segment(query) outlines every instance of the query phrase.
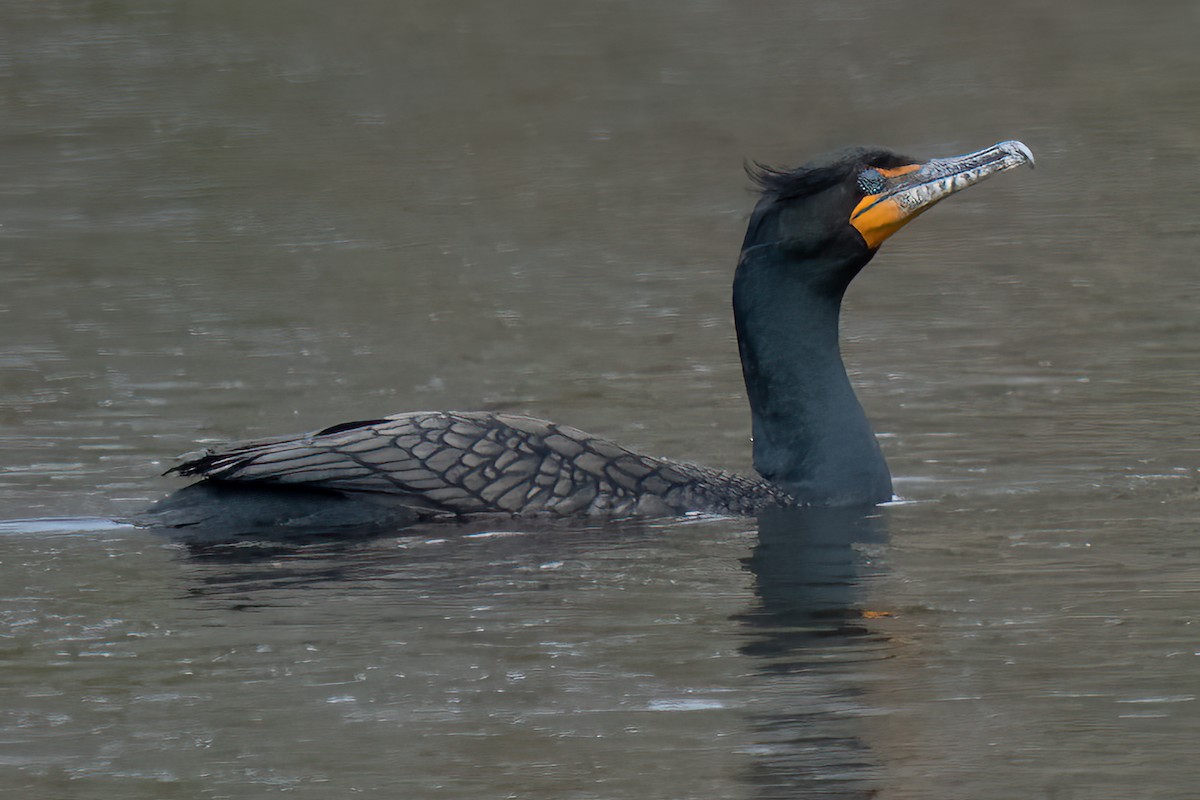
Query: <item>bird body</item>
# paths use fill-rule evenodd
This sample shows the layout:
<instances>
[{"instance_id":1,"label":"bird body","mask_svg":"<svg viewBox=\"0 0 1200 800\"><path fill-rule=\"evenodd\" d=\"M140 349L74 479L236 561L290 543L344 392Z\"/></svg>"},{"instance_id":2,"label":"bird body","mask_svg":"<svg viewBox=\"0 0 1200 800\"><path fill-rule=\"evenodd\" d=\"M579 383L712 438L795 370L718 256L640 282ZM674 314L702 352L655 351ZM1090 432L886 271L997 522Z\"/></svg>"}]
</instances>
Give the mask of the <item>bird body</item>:
<instances>
[{"instance_id":1,"label":"bird body","mask_svg":"<svg viewBox=\"0 0 1200 800\"><path fill-rule=\"evenodd\" d=\"M837 343L843 293L886 238L941 199L996 173L1034 162L1030 151L1020 142L1005 142L965 156L921 162L880 149L847 149L788 172L760 167L752 173L762 192L751 216L733 282L733 312L752 420L755 478L689 463L647 456L570 427L528 417L482 412L414 412L338 425L305 435L234 443L190 454L169 473L202 478L179 504L168 498L151 509L148 519L169 520L172 527L198 524L209 517L192 514L196 501L243 504L264 519L285 518L302 498L324 510L324 499L362 499L376 507L402 508L404 521L482 514L570 516L663 516L687 513L754 514L771 505L867 506L892 499L891 473L847 375Z\"/></svg>"},{"instance_id":2,"label":"bird body","mask_svg":"<svg viewBox=\"0 0 1200 800\"><path fill-rule=\"evenodd\" d=\"M579 515L664 516L696 511L723 514L752 514L769 504L787 504L791 498L768 483L719 469L638 454L613 442L571 427L529 417L485 412L409 412L374 420L343 424L307 435L243 442L190 454L170 472L212 480L301 487L348 493L380 493L404 498L405 505L424 517L489 513L541 515L563 517Z\"/></svg>"}]
</instances>

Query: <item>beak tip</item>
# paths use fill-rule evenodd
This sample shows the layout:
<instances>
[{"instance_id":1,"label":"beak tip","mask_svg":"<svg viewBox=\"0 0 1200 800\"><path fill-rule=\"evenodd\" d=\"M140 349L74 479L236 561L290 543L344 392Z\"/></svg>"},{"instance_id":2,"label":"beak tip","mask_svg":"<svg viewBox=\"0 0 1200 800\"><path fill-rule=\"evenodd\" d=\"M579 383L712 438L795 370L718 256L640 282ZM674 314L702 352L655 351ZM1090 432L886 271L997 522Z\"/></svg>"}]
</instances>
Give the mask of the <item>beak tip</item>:
<instances>
[{"instance_id":1,"label":"beak tip","mask_svg":"<svg viewBox=\"0 0 1200 800\"><path fill-rule=\"evenodd\" d=\"M1012 155L1018 157L1026 163L1032 168L1036 168L1036 163L1032 151L1022 142L1015 140L1010 140L1001 143L997 146Z\"/></svg>"}]
</instances>

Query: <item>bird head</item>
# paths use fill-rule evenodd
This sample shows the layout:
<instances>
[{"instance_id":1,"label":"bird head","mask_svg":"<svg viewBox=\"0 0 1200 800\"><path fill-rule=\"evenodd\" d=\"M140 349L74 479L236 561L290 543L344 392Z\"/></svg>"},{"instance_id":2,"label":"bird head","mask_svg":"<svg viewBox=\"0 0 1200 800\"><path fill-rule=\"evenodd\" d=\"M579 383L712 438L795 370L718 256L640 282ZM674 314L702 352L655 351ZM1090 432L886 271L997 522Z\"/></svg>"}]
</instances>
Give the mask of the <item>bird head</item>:
<instances>
[{"instance_id":1,"label":"bird head","mask_svg":"<svg viewBox=\"0 0 1200 800\"><path fill-rule=\"evenodd\" d=\"M967 155L923 161L878 148L854 148L830 154L791 171L757 165L749 171L763 193L749 224L742 252L743 261L758 248L776 247L789 257L813 263L811 277L827 276L842 288L871 258L884 241L917 216L945 198L991 176L1035 161L1029 149L1019 141L1006 141Z\"/></svg>"}]
</instances>

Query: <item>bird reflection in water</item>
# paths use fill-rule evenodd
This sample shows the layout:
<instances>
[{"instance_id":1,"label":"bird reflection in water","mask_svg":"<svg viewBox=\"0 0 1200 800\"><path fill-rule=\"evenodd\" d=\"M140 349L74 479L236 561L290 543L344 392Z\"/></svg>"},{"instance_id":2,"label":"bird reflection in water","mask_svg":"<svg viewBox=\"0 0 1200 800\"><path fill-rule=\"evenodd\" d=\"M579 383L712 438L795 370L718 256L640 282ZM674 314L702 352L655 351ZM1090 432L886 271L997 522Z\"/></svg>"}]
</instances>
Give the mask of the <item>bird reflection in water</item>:
<instances>
[{"instance_id":1,"label":"bird reflection in water","mask_svg":"<svg viewBox=\"0 0 1200 800\"><path fill-rule=\"evenodd\" d=\"M876 674L870 663L890 657L890 640L872 627L871 619L887 612L871 608L868 596L873 578L883 573L887 541L886 518L875 508L776 509L759 518L759 541L745 564L754 576L758 607L739 616L748 641L739 649L758 663L753 677L755 704L749 720L757 744L746 779L759 798L826 797L848 798L871 797L882 789L883 766L862 735L864 715L872 712L862 697Z\"/></svg>"}]
</instances>

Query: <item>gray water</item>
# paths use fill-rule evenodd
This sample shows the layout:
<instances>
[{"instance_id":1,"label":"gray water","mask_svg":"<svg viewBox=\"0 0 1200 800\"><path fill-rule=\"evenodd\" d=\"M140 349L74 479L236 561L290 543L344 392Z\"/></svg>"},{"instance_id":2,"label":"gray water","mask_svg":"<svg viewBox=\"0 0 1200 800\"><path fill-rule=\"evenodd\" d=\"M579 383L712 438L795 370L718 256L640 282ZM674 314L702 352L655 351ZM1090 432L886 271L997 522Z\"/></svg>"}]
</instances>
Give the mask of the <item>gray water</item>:
<instances>
[{"instance_id":1,"label":"gray water","mask_svg":"<svg viewBox=\"0 0 1200 800\"><path fill-rule=\"evenodd\" d=\"M840 514L583 526L426 528L368 541L191 549L144 532L81 522L7 525L0 540L0 791L26 799L75 797L734 798L1196 798L1200 692L1200 449L1197 444L1200 164L1200 13L1195 3L697 2L563 4L7 2L0 20L0 518L113 517L132 512L180 485L158 474L198 441L289 433L401 410L486 408L555 418L652 453L749 470L749 428L728 306L729 279L752 198L742 162L792 165L846 143L879 143L919 157L952 155L1018 137L1038 154L1039 170L1008 173L945 203L889 242L852 289L844 316L845 356L890 460L902 500L865 519Z\"/></svg>"}]
</instances>

